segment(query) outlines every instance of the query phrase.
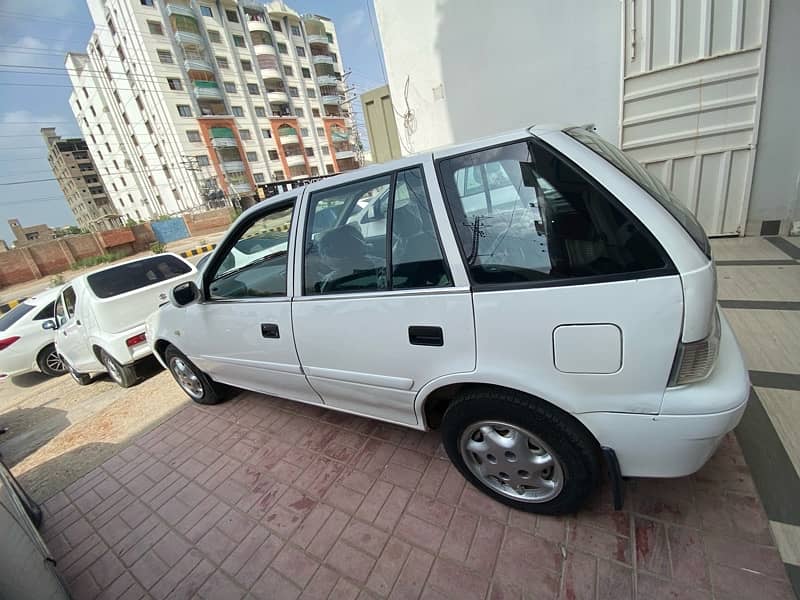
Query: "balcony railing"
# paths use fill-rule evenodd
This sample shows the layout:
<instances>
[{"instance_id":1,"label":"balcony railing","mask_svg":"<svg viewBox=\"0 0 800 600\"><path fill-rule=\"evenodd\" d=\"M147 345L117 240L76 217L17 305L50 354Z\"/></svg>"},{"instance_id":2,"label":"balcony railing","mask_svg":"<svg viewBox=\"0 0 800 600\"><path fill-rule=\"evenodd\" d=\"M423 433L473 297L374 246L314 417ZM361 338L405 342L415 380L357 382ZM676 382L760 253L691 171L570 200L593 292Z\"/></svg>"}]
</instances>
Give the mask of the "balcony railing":
<instances>
[{"instance_id":1,"label":"balcony railing","mask_svg":"<svg viewBox=\"0 0 800 600\"><path fill-rule=\"evenodd\" d=\"M194 11L190 7L182 5L176 4L167 4L167 12L169 16L175 15L179 15L188 17L192 18L196 18Z\"/></svg>"},{"instance_id":2,"label":"balcony railing","mask_svg":"<svg viewBox=\"0 0 800 600\"><path fill-rule=\"evenodd\" d=\"M339 105L341 101L340 96L336 95L323 95L321 98L322 104L329 105Z\"/></svg>"},{"instance_id":3,"label":"balcony railing","mask_svg":"<svg viewBox=\"0 0 800 600\"><path fill-rule=\"evenodd\" d=\"M318 54L316 55L312 55L311 59L313 64L318 65L323 64L330 65L334 65L334 60L332 56L325 54Z\"/></svg>"},{"instance_id":4,"label":"balcony railing","mask_svg":"<svg viewBox=\"0 0 800 600\"><path fill-rule=\"evenodd\" d=\"M187 71L198 71L213 72L211 65L203 58L199 57L187 57L184 62L184 66Z\"/></svg>"},{"instance_id":5,"label":"balcony railing","mask_svg":"<svg viewBox=\"0 0 800 600\"><path fill-rule=\"evenodd\" d=\"M296 154L286 155L286 161L287 165L292 166L305 165L305 155L298 153Z\"/></svg>"},{"instance_id":6,"label":"balcony railing","mask_svg":"<svg viewBox=\"0 0 800 600\"><path fill-rule=\"evenodd\" d=\"M317 77L318 84L321 86L337 86L340 82L335 76L331 75L321 75Z\"/></svg>"},{"instance_id":7,"label":"balcony railing","mask_svg":"<svg viewBox=\"0 0 800 600\"><path fill-rule=\"evenodd\" d=\"M231 138L212 138L212 145L217 148L237 147L236 140Z\"/></svg>"},{"instance_id":8,"label":"balcony railing","mask_svg":"<svg viewBox=\"0 0 800 600\"><path fill-rule=\"evenodd\" d=\"M301 143L299 137L295 134L280 134L280 141L282 145L297 144Z\"/></svg>"},{"instance_id":9,"label":"balcony railing","mask_svg":"<svg viewBox=\"0 0 800 600\"><path fill-rule=\"evenodd\" d=\"M230 186L234 189L233 190L239 193L246 193L252 191L252 185L248 182L241 182L239 183L234 183Z\"/></svg>"},{"instance_id":10,"label":"balcony railing","mask_svg":"<svg viewBox=\"0 0 800 600\"><path fill-rule=\"evenodd\" d=\"M269 102L282 103L289 103L288 95L285 91L275 90L269 91L268 89L267 94L267 98Z\"/></svg>"},{"instance_id":11,"label":"balcony railing","mask_svg":"<svg viewBox=\"0 0 800 600\"><path fill-rule=\"evenodd\" d=\"M217 83L212 81L194 81L194 92L197 99L221 99L222 95Z\"/></svg>"},{"instance_id":12,"label":"balcony railing","mask_svg":"<svg viewBox=\"0 0 800 600\"><path fill-rule=\"evenodd\" d=\"M267 81L269 80L282 79L282 75L278 70L276 66L266 66L260 68L260 73L263 80Z\"/></svg>"},{"instance_id":13,"label":"balcony railing","mask_svg":"<svg viewBox=\"0 0 800 600\"><path fill-rule=\"evenodd\" d=\"M321 44L328 45L329 41L326 35L321 35L317 34L315 35L308 35L308 40L309 44Z\"/></svg>"},{"instance_id":14,"label":"balcony railing","mask_svg":"<svg viewBox=\"0 0 800 600\"><path fill-rule=\"evenodd\" d=\"M183 46L193 47L196 46L200 46L204 44L202 36L196 33L187 31L175 31L175 37L176 41Z\"/></svg>"},{"instance_id":15,"label":"balcony railing","mask_svg":"<svg viewBox=\"0 0 800 600\"><path fill-rule=\"evenodd\" d=\"M234 160L230 161L226 161L222 162L222 167L225 172L230 173L240 172L244 172L244 162L240 160Z\"/></svg>"},{"instance_id":16,"label":"balcony railing","mask_svg":"<svg viewBox=\"0 0 800 600\"><path fill-rule=\"evenodd\" d=\"M339 142L348 142L350 134L347 130L342 130L332 129L331 132L331 136L334 143Z\"/></svg>"},{"instance_id":17,"label":"balcony railing","mask_svg":"<svg viewBox=\"0 0 800 600\"><path fill-rule=\"evenodd\" d=\"M337 159L345 159L354 158L356 153L352 150L336 150L335 154Z\"/></svg>"}]
</instances>

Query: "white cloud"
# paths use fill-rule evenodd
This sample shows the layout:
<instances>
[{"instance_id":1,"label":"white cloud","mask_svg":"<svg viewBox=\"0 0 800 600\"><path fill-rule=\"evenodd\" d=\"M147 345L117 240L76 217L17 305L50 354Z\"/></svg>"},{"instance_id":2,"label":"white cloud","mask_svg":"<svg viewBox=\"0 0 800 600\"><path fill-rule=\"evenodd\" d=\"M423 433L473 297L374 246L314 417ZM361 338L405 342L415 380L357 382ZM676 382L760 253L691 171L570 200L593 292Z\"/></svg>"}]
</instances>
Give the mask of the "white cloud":
<instances>
[{"instance_id":1,"label":"white cloud","mask_svg":"<svg viewBox=\"0 0 800 600\"><path fill-rule=\"evenodd\" d=\"M342 19L341 24L337 24L337 29L342 33L349 35L353 34L367 22L367 17L365 9L358 9L347 15Z\"/></svg>"},{"instance_id":2,"label":"white cloud","mask_svg":"<svg viewBox=\"0 0 800 600\"><path fill-rule=\"evenodd\" d=\"M58 56L52 53L53 49L37 38L30 36L23 36L16 41L7 48L0 51L0 64L12 65L41 66L53 63L54 59L59 60Z\"/></svg>"}]
</instances>

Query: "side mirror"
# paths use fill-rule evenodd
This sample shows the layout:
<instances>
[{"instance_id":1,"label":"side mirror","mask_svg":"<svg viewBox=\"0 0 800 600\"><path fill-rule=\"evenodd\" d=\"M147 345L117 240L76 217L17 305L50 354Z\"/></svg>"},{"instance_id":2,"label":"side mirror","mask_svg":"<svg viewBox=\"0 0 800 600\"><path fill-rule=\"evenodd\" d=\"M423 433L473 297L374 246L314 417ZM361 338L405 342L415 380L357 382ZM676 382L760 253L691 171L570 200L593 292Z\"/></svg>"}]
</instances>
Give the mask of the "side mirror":
<instances>
[{"instance_id":1,"label":"side mirror","mask_svg":"<svg viewBox=\"0 0 800 600\"><path fill-rule=\"evenodd\" d=\"M177 307L184 307L199 300L200 296L200 292L194 281L186 281L174 287L169 293L169 297L172 304Z\"/></svg>"},{"instance_id":2,"label":"side mirror","mask_svg":"<svg viewBox=\"0 0 800 600\"><path fill-rule=\"evenodd\" d=\"M47 319L49 320L45 320L42 324L42 329L47 330L54 330L58 329L58 325L56 321L52 319Z\"/></svg>"}]
</instances>

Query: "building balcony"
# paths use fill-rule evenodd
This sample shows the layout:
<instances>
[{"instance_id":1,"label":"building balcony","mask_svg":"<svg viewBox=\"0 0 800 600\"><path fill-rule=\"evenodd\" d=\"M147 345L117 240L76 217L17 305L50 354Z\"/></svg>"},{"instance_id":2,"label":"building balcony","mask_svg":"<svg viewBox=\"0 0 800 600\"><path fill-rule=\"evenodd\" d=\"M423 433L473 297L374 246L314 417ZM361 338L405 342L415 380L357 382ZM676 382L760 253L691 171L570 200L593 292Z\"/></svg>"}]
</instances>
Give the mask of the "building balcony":
<instances>
[{"instance_id":1,"label":"building balcony","mask_svg":"<svg viewBox=\"0 0 800 600\"><path fill-rule=\"evenodd\" d=\"M350 134L349 130L335 129L331 129L331 137L334 143L339 142L348 142L350 138Z\"/></svg>"},{"instance_id":2,"label":"building balcony","mask_svg":"<svg viewBox=\"0 0 800 600\"><path fill-rule=\"evenodd\" d=\"M352 150L337 150L335 153L337 160L355 158L355 152Z\"/></svg>"},{"instance_id":3,"label":"building balcony","mask_svg":"<svg viewBox=\"0 0 800 600\"><path fill-rule=\"evenodd\" d=\"M212 138L212 145L216 148L224 148L237 147L237 141L233 138L228 138L222 137L224 138Z\"/></svg>"},{"instance_id":4,"label":"building balcony","mask_svg":"<svg viewBox=\"0 0 800 600\"><path fill-rule=\"evenodd\" d=\"M184 62L184 66L187 71L202 71L206 72L213 73L213 69L209 63L205 59L201 58L187 58Z\"/></svg>"},{"instance_id":5,"label":"building balcony","mask_svg":"<svg viewBox=\"0 0 800 600\"><path fill-rule=\"evenodd\" d=\"M305 156L302 154L292 154L285 157L286 162L288 166L305 166Z\"/></svg>"},{"instance_id":6,"label":"building balcony","mask_svg":"<svg viewBox=\"0 0 800 600\"><path fill-rule=\"evenodd\" d=\"M280 141L283 146L291 144L299 144L301 139L295 134L288 134L284 135L280 135Z\"/></svg>"},{"instance_id":7,"label":"building balcony","mask_svg":"<svg viewBox=\"0 0 800 600\"><path fill-rule=\"evenodd\" d=\"M282 103L288 103L289 99L287 93L283 91L279 91L267 91L267 98L269 102Z\"/></svg>"},{"instance_id":8,"label":"building balcony","mask_svg":"<svg viewBox=\"0 0 800 600\"><path fill-rule=\"evenodd\" d=\"M322 34L318 34L314 35L308 35L307 39L308 39L309 44L319 44L327 46L329 42L326 35Z\"/></svg>"},{"instance_id":9,"label":"building balcony","mask_svg":"<svg viewBox=\"0 0 800 600\"><path fill-rule=\"evenodd\" d=\"M185 47L198 47L203 45L204 43L202 36L196 33L185 31L175 31L175 40L181 45Z\"/></svg>"},{"instance_id":10,"label":"building balcony","mask_svg":"<svg viewBox=\"0 0 800 600\"><path fill-rule=\"evenodd\" d=\"M196 19L197 18L193 10L188 6L181 5L177 4L167 4L167 12L169 16L176 15L184 16Z\"/></svg>"},{"instance_id":11,"label":"building balcony","mask_svg":"<svg viewBox=\"0 0 800 600\"><path fill-rule=\"evenodd\" d=\"M341 97L338 95L322 95L321 100L322 104L327 105L334 105L338 106L341 101Z\"/></svg>"},{"instance_id":12,"label":"building balcony","mask_svg":"<svg viewBox=\"0 0 800 600\"><path fill-rule=\"evenodd\" d=\"M248 182L242 182L238 183L235 183L230 186L235 192L242 193L247 193L252 191L252 185Z\"/></svg>"},{"instance_id":13,"label":"building balcony","mask_svg":"<svg viewBox=\"0 0 800 600\"><path fill-rule=\"evenodd\" d=\"M332 75L321 75L317 77L317 81L320 86L337 86L341 81Z\"/></svg>"},{"instance_id":14,"label":"building balcony","mask_svg":"<svg viewBox=\"0 0 800 600\"><path fill-rule=\"evenodd\" d=\"M272 45L266 44L253 44L254 53L258 56L261 55L275 55L275 49Z\"/></svg>"},{"instance_id":15,"label":"building balcony","mask_svg":"<svg viewBox=\"0 0 800 600\"><path fill-rule=\"evenodd\" d=\"M269 33L269 28L266 22L261 21L256 19L248 19L247 23L247 27L250 32L259 31L266 32L264 33Z\"/></svg>"},{"instance_id":16,"label":"building balcony","mask_svg":"<svg viewBox=\"0 0 800 600\"><path fill-rule=\"evenodd\" d=\"M227 173L233 173L244 172L244 162L240 160L233 160L231 161L225 161L221 163L223 170Z\"/></svg>"},{"instance_id":17,"label":"building balcony","mask_svg":"<svg viewBox=\"0 0 800 600\"><path fill-rule=\"evenodd\" d=\"M260 68L260 72L261 76L264 81L278 80L282 80L282 76L276 67L264 67Z\"/></svg>"},{"instance_id":18,"label":"building balcony","mask_svg":"<svg viewBox=\"0 0 800 600\"><path fill-rule=\"evenodd\" d=\"M311 62L315 65L334 65L334 60L332 56L325 54L318 54L316 55L312 55Z\"/></svg>"},{"instance_id":19,"label":"building balcony","mask_svg":"<svg viewBox=\"0 0 800 600\"><path fill-rule=\"evenodd\" d=\"M204 81L194 81L194 94L197 99L222 99L222 94L216 82Z\"/></svg>"}]
</instances>

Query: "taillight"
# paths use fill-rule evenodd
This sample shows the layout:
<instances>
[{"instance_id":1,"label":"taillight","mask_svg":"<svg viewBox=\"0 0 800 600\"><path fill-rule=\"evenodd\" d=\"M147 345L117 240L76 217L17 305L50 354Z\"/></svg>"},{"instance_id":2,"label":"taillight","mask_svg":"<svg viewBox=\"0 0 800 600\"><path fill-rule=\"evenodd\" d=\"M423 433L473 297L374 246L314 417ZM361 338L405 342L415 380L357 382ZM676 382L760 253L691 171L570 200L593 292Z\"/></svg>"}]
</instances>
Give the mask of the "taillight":
<instances>
[{"instance_id":1,"label":"taillight","mask_svg":"<svg viewBox=\"0 0 800 600\"><path fill-rule=\"evenodd\" d=\"M15 342L21 338L18 336L11 336L11 337L0 339L0 351L5 349L12 345Z\"/></svg>"},{"instance_id":2,"label":"taillight","mask_svg":"<svg viewBox=\"0 0 800 600\"><path fill-rule=\"evenodd\" d=\"M679 343L669 380L668 386L678 386L701 381L709 376L716 362L719 349L721 330L719 312L715 309L711 332L707 337L698 341L687 343Z\"/></svg>"},{"instance_id":3,"label":"taillight","mask_svg":"<svg viewBox=\"0 0 800 600\"><path fill-rule=\"evenodd\" d=\"M146 333L140 333L126 340L126 344L128 347L132 347L146 341Z\"/></svg>"}]
</instances>

